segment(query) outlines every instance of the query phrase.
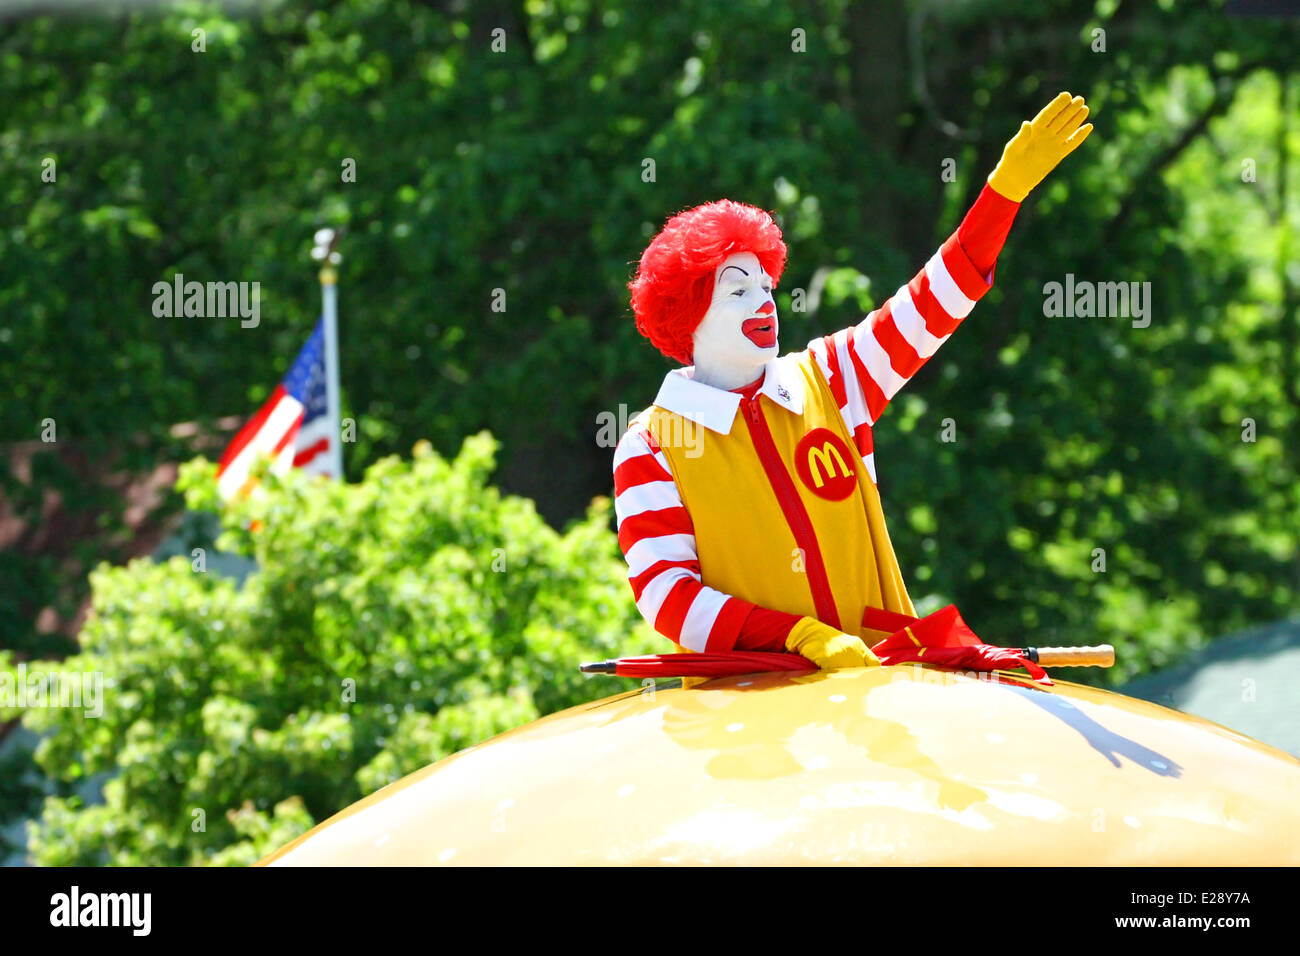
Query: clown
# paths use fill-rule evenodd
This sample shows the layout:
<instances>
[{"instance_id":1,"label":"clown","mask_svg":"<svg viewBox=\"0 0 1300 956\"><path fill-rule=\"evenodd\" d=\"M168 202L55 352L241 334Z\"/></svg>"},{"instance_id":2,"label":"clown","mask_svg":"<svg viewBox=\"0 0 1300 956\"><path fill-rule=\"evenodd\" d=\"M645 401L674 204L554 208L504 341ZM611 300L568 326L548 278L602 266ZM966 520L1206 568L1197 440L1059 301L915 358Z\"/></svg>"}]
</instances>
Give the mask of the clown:
<instances>
[{"instance_id":1,"label":"clown","mask_svg":"<svg viewBox=\"0 0 1300 956\"><path fill-rule=\"evenodd\" d=\"M866 645L882 639L915 614L887 531L876 481L872 429L890 400L961 323L992 284L994 267L1021 201L1092 130L1083 98L1061 93L1007 143L1000 161L959 227L908 284L856 326L814 340L802 351L778 355L779 321L772 293L785 266L786 248L778 225L761 209L723 199L673 216L643 253L630 290L638 328L663 354L688 366L668 373L652 406L633 418L614 455L617 530L637 605L649 624L688 651L791 650L828 669L879 663Z\"/></svg>"}]
</instances>

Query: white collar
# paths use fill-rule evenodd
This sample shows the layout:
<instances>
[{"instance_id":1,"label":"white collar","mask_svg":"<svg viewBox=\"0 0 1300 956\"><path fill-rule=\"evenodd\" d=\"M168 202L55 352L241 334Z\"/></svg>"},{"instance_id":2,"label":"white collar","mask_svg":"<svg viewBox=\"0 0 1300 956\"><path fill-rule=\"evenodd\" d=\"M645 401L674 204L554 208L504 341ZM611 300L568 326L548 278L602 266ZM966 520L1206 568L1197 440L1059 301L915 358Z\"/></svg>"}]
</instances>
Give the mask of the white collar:
<instances>
[{"instance_id":1,"label":"white collar","mask_svg":"<svg viewBox=\"0 0 1300 956\"><path fill-rule=\"evenodd\" d=\"M694 367L683 367L667 373L653 404L724 435L729 434L742 398L738 393L697 382L694 378ZM768 397L771 401L797 415L802 414L803 398L803 381L796 364L796 355L792 354L772 359L764 366L764 381L758 393Z\"/></svg>"}]
</instances>

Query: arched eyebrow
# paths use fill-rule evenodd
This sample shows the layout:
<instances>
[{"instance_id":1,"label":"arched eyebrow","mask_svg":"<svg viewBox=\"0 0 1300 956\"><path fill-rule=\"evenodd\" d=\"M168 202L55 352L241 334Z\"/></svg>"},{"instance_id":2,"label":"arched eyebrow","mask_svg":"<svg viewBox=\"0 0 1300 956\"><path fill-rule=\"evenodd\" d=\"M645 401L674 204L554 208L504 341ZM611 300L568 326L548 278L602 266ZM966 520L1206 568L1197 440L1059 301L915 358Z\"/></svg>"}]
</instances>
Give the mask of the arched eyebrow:
<instances>
[{"instance_id":1,"label":"arched eyebrow","mask_svg":"<svg viewBox=\"0 0 1300 956\"><path fill-rule=\"evenodd\" d=\"M749 273L741 267L734 265L726 266L719 274L718 281L720 283L727 269L736 269L742 272L748 278Z\"/></svg>"}]
</instances>

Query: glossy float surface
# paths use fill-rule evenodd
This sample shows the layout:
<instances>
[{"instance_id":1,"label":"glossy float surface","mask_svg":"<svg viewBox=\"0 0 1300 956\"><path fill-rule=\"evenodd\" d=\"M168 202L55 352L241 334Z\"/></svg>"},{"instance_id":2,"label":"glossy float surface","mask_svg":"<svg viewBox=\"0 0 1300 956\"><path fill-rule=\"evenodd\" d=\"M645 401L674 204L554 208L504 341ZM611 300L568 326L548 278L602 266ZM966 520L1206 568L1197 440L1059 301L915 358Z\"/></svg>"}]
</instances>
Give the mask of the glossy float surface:
<instances>
[{"instance_id":1,"label":"glossy float surface","mask_svg":"<svg viewBox=\"0 0 1300 956\"><path fill-rule=\"evenodd\" d=\"M691 689L640 689L560 712L448 757L365 798L262 861L279 865L714 864L1057 864L1061 865L1300 864L1300 761L1229 729L1143 701L1061 681L1047 689L1008 675L982 678L907 665L794 675L771 674L715 680Z\"/></svg>"}]
</instances>

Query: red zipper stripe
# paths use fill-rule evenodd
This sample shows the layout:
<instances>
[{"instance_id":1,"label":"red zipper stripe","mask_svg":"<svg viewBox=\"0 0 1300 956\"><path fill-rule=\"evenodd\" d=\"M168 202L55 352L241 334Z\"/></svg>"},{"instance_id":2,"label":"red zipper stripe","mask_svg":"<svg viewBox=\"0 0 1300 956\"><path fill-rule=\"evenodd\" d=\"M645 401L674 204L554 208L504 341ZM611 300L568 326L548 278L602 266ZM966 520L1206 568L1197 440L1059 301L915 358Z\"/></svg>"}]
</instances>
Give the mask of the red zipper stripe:
<instances>
[{"instance_id":1,"label":"red zipper stripe","mask_svg":"<svg viewBox=\"0 0 1300 956\"><path fill-rule=\"evenodd\" d=\"M918 622L920 619L900 612L893 612L883 609L868 606L864 610L862 625L865 628L892 634Z\"/></svg>"},{"instance_id":2,"label":"red zipper stripe","mask_svg":"<svg viewBox=\"0 0 1300 956\"><path fill-rule=\"evenodd\" d=\"M756 450L797 544L805 555L806 571L818 618L822 622L838 629L840 625L837 610L823 560L811 520L792 480L782 461L758 404L759 396L743 402L746 421Z\"/></svg>"}]
</instances>

